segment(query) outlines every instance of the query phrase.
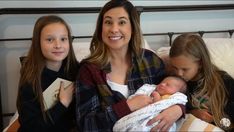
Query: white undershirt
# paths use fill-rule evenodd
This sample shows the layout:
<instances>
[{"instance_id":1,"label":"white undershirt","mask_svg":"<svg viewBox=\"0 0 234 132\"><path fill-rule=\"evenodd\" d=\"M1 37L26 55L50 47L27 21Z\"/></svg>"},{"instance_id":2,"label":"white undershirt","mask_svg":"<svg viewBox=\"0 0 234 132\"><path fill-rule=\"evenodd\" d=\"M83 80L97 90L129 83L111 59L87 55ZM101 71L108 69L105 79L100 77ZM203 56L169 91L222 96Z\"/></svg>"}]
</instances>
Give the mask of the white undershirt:
<instances>
[{"instance_id":1,"label":"white undershirt","mask_svg":"<svg viewBox=\"0 0 234 132\"><path fill-rule=\"evenodd\" d=\"M128 85L124 85L116 83L108 79L107 78L107 82L109 86L110 86L113 91L116 91L121 93L124 97L128 98L129 94L129 90L127 86Z\"/></svg>"}]
</instances>

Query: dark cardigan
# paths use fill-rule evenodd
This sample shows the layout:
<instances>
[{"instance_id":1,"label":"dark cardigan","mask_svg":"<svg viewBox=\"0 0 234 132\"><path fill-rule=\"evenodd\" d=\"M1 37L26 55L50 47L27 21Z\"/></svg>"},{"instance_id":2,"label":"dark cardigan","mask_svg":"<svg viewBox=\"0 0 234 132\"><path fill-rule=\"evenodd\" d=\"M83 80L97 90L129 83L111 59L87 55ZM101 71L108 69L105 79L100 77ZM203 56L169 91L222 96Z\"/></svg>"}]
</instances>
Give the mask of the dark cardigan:
<instances>
[{"instance_id":1,"label":"dark cardigan","mask_svg":"<svg viewBox=\"0 0 234 132\"><path fill-rule=\"evenodd\" d=\"M20 96L20 100L22 104L19 117L20 126L19 131L26 132L66 132L70 130L74 125L75 119L75 109L74 104L75 106L74 99L73 101L67 109L62 103L58 101L54 106L46 111L46 112L50 114L45 115L47 116L47 121L44 120L42 114L40 107L40 105L38 101L34 99L35 97L31 85L25 84L21 89ZM62 66L60 70L57 72L50 70L46 68L43 71L41 79L42 79L41 84L43 91L59 77L60 78L67 79L64 74L64 67Z\"/></svg>"}]
</instances>

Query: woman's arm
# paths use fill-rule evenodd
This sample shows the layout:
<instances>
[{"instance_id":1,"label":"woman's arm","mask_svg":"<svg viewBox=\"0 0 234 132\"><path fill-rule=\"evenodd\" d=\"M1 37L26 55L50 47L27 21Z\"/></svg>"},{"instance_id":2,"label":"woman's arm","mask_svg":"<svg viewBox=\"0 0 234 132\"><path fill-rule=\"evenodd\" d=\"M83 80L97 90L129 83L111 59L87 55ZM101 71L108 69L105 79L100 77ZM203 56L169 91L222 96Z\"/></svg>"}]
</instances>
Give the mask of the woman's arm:
<instances>
[{"instance_id":1,"label":"woman's arm","mask_svg":"<svg viewBox=\"0 0 234 132\"><path fill-rule=\"evenodd\" d=\"M162 112L154 118L149 121L148 124L148 125L152 125L155 122L159 121L159 125L158 123L153 129L152 127L151 131L158 131L156 130L163 131L168 131L175 121L176 121L182 116L183 112L183 111L179 105L173 105Z\"/></svg>"},{"instance_id":2,"label":"woman's arm","mask_svg":"<svg viewBox=\"0 0 234 132\"><path fill-rule=\"evenodd\" d=\"M125 115L126 115L131 112L126 102L126 99L122 97L117 97L108 87L106 82L105 73L98 68L94 66L91 64L85 64L80 67L80 69L79 74L77 79L76 100L76 112L77 126L80 131L111 131L114 124L118 119Z\"/></svg>"},{"instance_id":3,"label":"woman's arm","mask_svg":"<svg viewBox=\"0 0 234 132\"><path fill-rule=\"evenodd\" d=\"M193 114L194 116L200 119L209 123L210 123L214 122L213 117L208 111L209 110L203 109L192 109L194 110L190 110L189 113Z\"/></svg>"}]
</instances>

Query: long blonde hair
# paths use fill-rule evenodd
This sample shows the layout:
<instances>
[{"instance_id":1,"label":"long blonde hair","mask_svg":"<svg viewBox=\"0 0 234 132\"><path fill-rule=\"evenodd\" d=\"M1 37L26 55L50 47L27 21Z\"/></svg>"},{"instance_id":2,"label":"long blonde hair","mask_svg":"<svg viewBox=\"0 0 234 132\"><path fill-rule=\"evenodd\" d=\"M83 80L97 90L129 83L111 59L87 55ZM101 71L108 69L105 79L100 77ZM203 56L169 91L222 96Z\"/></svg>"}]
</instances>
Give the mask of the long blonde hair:
<instances>
[{"instance_id":1,"label":"long blonde hair","mask_svg":"<svg viewBox=\"0 0 234 132\"><path fill-rule=\"evenodd\" d=\"M22 105L20 101L21 92L21 88L26 85L30 85L33 89L33 90L35 97L34 99L37 100L40 104L40 108L43 114L43 117L46 121L45 105L44 107L42 92L43 92L41 86L41 76L42 72L45 67L46 58L42 55L40 40L41 36L41 32L45 26L46 26L53 23L59 23L63 24L66 28L68 32L69 43L70 47L68 55L63 62L65 66L64 73L66 74L65 76L72 80L74 80L77 72L78 70L78 62L76 59L73 48L72 43L72 39L70 30L68 24L61 18L57 16L51 15L47 16L43 16L38 19L35 24L33 32L32 43L27 56L25 58L22 63L22 67L20 72L21 74L18 87L17 108L20 114Z\"/></svg>"},{"instance_id":2,"label":"long blonde hair","mask_svg":"<svg viewBox=\"0 0 234 132\"><path fill-rule=\"evenodd\" d=\"M104 43L102 39L102 31L103 17L105 13L111 9L118 7L123 7L126 11L127 12L130 19L131 24L132 28L132 35L129 43L129 47L128 51L131 53L135 53L139 57L142 51L141 49L142 47L142 39L143 41L142 33L140 27L140 20L139 15L135 7L127 0L112 0L107 3L104 6L100 12L98 17L96 25L96 29L94 33L93 37L91 41L90 49L90 53L91 53L89 57L83 60L86 61L91 62L100 66L101 67L108 65L109 61L110 54L108 50L108 48Z\"/></svg>"},{"instance_id":3,"label":"long blonde hair","mask_svg":"<svg viewBox=\"0 0 234 132\"><path fill-rule=\"evenodd\" d=\"M220 120L225 117L227 117L226 113L224 111L229 96L224 84L220 71L214 64L212 64L209 52L203 40L200 36L192 34L182 34L175 39L171 47L170 53L169 56L172 57L176 57L182 55L188 55L192 56L198 60L199 60L201 67L200 71L197 74L195 78L199 76L200 80L199 84L200 90L195 96L196 97L200 97L206 95L209 97L210 108L214 119L215 124L221 127Z\"/></svg>"}]
</instances>

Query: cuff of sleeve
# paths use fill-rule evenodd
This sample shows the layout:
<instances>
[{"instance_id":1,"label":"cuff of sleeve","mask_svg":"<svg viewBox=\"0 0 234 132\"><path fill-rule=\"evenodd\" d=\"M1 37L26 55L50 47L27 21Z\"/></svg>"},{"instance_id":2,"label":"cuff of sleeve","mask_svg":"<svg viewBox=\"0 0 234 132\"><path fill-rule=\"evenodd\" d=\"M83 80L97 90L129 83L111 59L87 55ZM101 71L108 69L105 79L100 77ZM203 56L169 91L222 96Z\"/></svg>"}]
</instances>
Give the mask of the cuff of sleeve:
<instances>
[{"instance_id":1,"label":"cuff of sleeve","mask_svg":"<svg viewBox=\"0 0 234 132\"><path fill-rule=\"evenodd\" d=\"M57 109L62 112L66 112L67 111L67 107L65 107L59 100L56 106L55 105L56 109Z\"/></svg>"},{"instance_id":2,"label":"cuff of sleeve","mask_svg":"<svg viewBox=\"0 0 234 132\"><path fill-rule=\"evenodd\" d=\"M126 102L126 98L125 100L121 100L121 101L117 103L112 106L114 111L115 111L116 115L117 113L118 118L120 118L130 113L131 113L131 111L127 103Z\"/></svg>"},{"instance_id":3,"label":"cuff of sleeve","mask_svg":"<svg viewBox=\"0 0 234 132\"><path fill-rule=\"evenodd\" d=\"M183 105L182 104L178 104L179 108L180 107L182 111L182 116L179 118L185 118L186 111L186 107Z\"/></svg>"},{"instance_id":4,"label":"cuff of sleeve","mask_svg":"<svg viewBox=\"0 0 234 132\"><path fill-rule=\"evenodd\" d=\"M60 120L62 115L64 115L64 114L67 110L67 109L59 100L54 106L49 109L48 109L51 115L51 118L55 121L56 121Z\"/></svg>"}]
</instances>

